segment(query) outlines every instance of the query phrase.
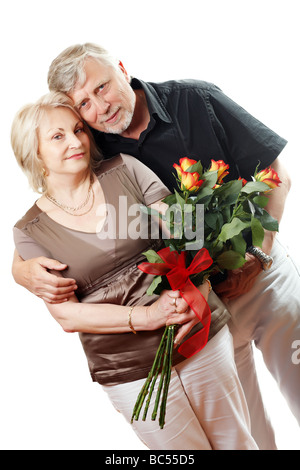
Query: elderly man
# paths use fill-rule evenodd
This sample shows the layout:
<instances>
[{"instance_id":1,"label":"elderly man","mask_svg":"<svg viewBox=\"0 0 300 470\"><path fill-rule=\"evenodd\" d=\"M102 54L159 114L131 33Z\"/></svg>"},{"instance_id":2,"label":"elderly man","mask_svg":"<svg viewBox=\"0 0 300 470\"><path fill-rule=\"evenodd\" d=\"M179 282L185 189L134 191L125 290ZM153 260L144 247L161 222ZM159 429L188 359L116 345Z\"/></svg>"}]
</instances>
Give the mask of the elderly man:
<instances>
[{"instance_id":1,"label":"elderly man","mask_svg":"<svg viewBox=\"0 0 300 470\"><path fill-rule=\"evenodd\" d=\"M171 166L182 157L200 159L204 167L209 165L211 159L224 161L230 165L230 178L240 177L249 179L260 161L262 169L270 165L277 171L282 182L279 188L270 193L267 211L280 222L290 185L290 180L281 162L286 141L273 132L224 95L221 90L212 84L194 80L172 81L164 83L147 83L129 76L121 62L116 61L101 47L91 44L73 46L62 52L51 64L48 77L50 89L68 93L82 117L92 129L97 143L107 158L121 152L135 156L154 171L171 190L175 184ZM291 259L275 237L275 233L267 232L261 252L256 256L248 253L248 261L242 269L232 273L226 280L215 286L215 290L224 300L232 316L230 327L234 338L236 362L240 379L244 388L251 417L253 435L261 449L276 449L274 434L263 406L256 375L252 349L253 340L262 353L266 364L278 383L294 414L300 423L300 408L298 396L300 381L299 367L291 361L293 343L300 339L300 305L295 293L299 292L300 284L299 275ZM60 302L67 298L76 287L75 281L67 278L56 278L46 270L63 270L66 266L57 261L44 258L26 261L21 260L16 252L13 267L14 278L17 282L48 302ZM273 259L272 269L265 269Z\"/></svg>"}]
</instances>

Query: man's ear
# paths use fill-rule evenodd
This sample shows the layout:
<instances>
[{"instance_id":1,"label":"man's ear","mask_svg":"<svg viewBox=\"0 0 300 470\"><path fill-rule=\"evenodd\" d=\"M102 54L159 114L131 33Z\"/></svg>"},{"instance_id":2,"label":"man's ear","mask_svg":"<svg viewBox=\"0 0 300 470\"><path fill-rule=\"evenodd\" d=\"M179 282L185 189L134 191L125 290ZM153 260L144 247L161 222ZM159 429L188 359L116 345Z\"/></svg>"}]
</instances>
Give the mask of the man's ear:
<instances>
[{"instance_id":1,"label":"man's ear","mask_svg":"<svg viewBox=\"0 0 300 470\"><path fill-rule=\"evenodd\" d=\"M130 80L130 78L122 62L120 60L118 65L120 69L125 76L127 81L129 82Z\"/></svg>"}]
</instances>

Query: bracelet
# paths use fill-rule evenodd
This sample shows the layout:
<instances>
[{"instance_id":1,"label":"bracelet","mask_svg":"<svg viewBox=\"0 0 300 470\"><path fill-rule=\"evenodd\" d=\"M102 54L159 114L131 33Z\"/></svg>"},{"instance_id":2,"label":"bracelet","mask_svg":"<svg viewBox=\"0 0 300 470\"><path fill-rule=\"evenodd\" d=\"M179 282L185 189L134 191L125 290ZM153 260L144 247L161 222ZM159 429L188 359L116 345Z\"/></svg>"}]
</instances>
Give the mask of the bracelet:
<instances>
[{"instance_id":1,"label":"bracelet","mask_svg":"<svg viewBox=\"0 0 300 470\"><path fill-rule=\"evenodd\" d=\"M130 307L130 309L128 313L128 323L129 327L134 334L136 334L137 333L134 328L132 324L132 322L131 318L132 312L134 307Z\"/></svg>"},{"instance_id":2,"label":"bracelet","mask_svg":"<svg viewBox=\"0 0 300 470\"><path fill-rule=\"evenodd\" d=\"M266 254L260 249L256 247L252 246L250 246L246 251L258 258L262 265L264 271L265 270L269 270L271 267L273 262L273 258L270 256Z\"/></svg>"}]
</instances>

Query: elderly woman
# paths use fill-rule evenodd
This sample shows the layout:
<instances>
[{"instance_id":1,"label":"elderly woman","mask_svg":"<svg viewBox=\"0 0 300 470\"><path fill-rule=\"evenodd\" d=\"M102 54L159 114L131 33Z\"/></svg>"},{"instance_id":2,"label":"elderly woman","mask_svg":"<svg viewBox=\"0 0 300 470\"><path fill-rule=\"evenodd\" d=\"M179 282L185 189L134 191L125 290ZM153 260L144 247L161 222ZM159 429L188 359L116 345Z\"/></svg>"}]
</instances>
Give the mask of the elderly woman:
<instances>
[{"instance_id":1,"label":"elderly woman","mask_svg":"<svg viewBox=\"0 0 300 470\"><path fill-rule=\"evenodd\" d=\"M127 207L142 204L164 210L160 202L169 192L152 171L130 156L120 155L94 165L96 150L88 130L65 96L56 93L47 95L36 103L22 108L16 116L12 128L12 146L18 162L26 174L33 189L43 194L14 227L15 244L21 256L26 259L38 256L53 257L68 265L67 275L77 280L78 289L71 299L61 304L46 304L50 312L66 332L79 332L93 380L101 384L118 410L130 421L135 400L152 364L165 325L180 324L176 339L178 343L201 328L200 323L178 292L165 291L159 296L148 296L146 292L152 278L136 267L144 258L143 252L151 248L157 250L161 244L160 239L154 240L142 233L138 236L130 236L129 224L136 223L136 214L132 216L119 201L126 201ZM209 341L205 348L193 357L186 359L175 349L165 427L159 431L156 421L134 421L133 426L140 439L151 449L258 449L249 431L249 419L244 397L236 372L230 335L227 328L228 312L213 292L209 293L208 282L198 288L209 303L212 313Z\"/></svg>"}]
</instances>

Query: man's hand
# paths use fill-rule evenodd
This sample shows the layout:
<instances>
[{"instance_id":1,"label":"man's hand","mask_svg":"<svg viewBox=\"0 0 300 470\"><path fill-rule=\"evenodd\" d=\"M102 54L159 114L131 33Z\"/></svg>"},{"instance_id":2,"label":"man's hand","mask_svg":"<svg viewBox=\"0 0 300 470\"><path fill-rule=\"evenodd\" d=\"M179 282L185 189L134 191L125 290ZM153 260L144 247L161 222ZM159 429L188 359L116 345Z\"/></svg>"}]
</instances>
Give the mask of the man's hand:
<instances>
[{"instance_id":1,"label":"man's hand","mask_svg":"<svg viewBox=\"0 0 300 470\"><path fill-rule=\"evenodd\" d=\"M220 297L225 300L232 300L237 297L248 292L252 287L255 282L257 277L262 271L262 265L260 261L254 256L246 252L246 257L247 261L241 268L234 270L228 271L228 275L227 279L214 287L214 292Z\"/></svg>"},{"instance_id":2,"label":"man's hand","mask_svg":"<svg viewBox=\"0 0 300 470\"><path fill-rule=\"evenodd\" d=\"M54 260L44 257L40 257L24 261L16 253L14 259L12 271L13 276L16 282L24 287L31 292L45 301L52 304L59 303L66 301L72 296L77 288L75 280L70 278L64 278L58 273L67 267L66 265ZM49 272L49 271L56 271L55 275Z\"/></svg>"}]
</instances>

